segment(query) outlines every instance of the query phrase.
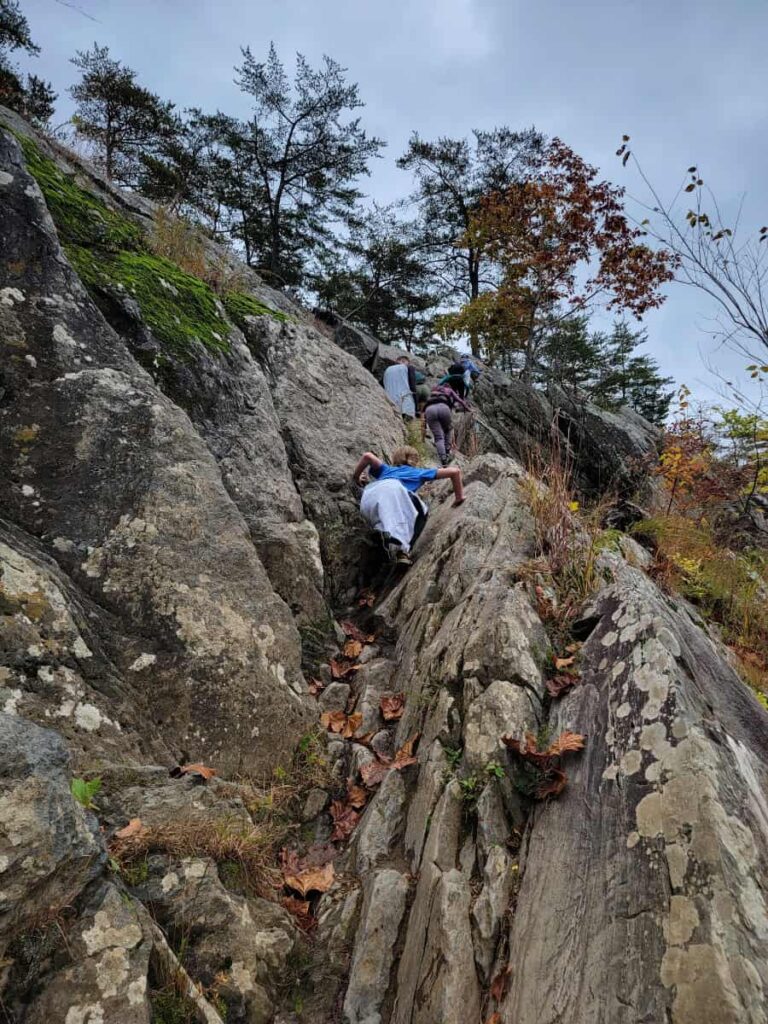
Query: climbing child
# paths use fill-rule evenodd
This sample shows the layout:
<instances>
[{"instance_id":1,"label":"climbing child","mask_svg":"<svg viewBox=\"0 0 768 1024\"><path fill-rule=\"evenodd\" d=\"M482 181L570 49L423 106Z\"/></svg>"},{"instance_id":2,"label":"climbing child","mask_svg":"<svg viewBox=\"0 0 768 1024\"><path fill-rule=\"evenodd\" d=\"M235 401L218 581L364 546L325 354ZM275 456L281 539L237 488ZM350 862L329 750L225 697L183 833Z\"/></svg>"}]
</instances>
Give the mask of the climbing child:
<instances>
[{"instance_id":1,"label":"climbing child","mask_svg":"<svg viewBox=\"0 0 768 1024\"><path fill-rule=\"evenodd\" d=\"M453 428L452 417L452 411L457 405L465 411L469 411L469 405L449 385L440 383L433 388L425 408L425 422L431 433L442 465L446 466L450 458Z\"/></svg>"},{"instance_id":2,"label":"climbing child","mask_svg":"<svg viewBox=\"0 0 768 1024\"><path fill-rule=\"evenodd\" d=\"M383 377L383 386L388 396L405 420L413 419L416 415L416 387L415 370L407 356L400 356L396 362L385 370Z\"/></svg>"},{"instance_id":3,"label":"climbing child","mask_svg":"<svg viewBox=\"0 0 768 1024\"><path fill-rule=\"evenodd\" d=\"M354 471L354 482L360 486L363 482L363 474L368 471L369 481L364 486L360 507L361 513L372 528L381 534L390 559L410 564L409 551L426 523L427 507L415 493L424 483L436 479L450 479L453 486L455 508L464 501L463 483L460 469L456 467L442 468L420 468L418 452L413 447L401 447L393 453L391 464L387 464L370 452L364 452Z\"/></svg>"}]
</instances>

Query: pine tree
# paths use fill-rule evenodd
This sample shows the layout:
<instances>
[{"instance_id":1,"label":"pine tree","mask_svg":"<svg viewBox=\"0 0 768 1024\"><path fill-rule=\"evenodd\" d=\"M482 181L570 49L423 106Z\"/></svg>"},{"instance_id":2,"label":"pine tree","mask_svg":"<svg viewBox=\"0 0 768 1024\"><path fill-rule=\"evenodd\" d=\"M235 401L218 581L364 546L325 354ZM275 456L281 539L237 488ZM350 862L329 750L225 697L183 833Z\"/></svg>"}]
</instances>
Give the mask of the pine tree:
<instances>
[{"instance_id":1,"label":"pine tree","mask_svg":"<svg viewBox=\"0 0 768 1024\"><path fill-rule=\"evenodd\" d=\"M156 150L164 139L170 136L176 127L173 112L173 104L166 102L136 82L136 72L110 57L108 47L101 47L94 43L92 50L78 51L72 62L82 73L82 79L68 91L78 104L72 122L78 136L94 143L108 179L135 186L141 174L141 159Z\"/></svg>"},{"instance_id":2,"label":"pine tree","mask_svg":"<svg viewBox=\"0 0 768 1024\"><path fill-rule=\"evenodd\" d=\"M21 11L17 0L0 0L0 102L16 110L38 126L44 126L53 114L56 95L50 83L31 73L23 79L9 57L12 52L20 50L36 57L41 50L32 40L27 20Z\"/></svg>"},{"instance_id":3,"label":"pine tree","mask_svg":"<svg viewBox=\"0 0 768 1024\"><path fill-rule=\"evenodd\" d=\"M654 423L662 424L666 417L673 394L670 388L674 378L661 376L656 360L648 355L634 355L637 348L647 342L646 330L632 330L626 322L618 321L609 335L599 337L602 350L602 370L594 385L593 394L595 401L607 408L616 408L626 404Z\"/></svg>"},{"instance_id":4,"label":"pine tree","mask_svg":"<svg viewBox=\"0 0 768 1024\"><path fill-rule=\"evenodd\" d=\"M343 255L336 254L322 267L313 285L321 305L364 327L385 343L404 344L408 350L431 340L434 317L441 295L421 247L418 227L413 223L400 220L393 209L375 207L352 226Z\"/></svg>"},{"instance_id":5,"label":"pine tree","mask_svg":"<svg viewBox=\"0 0 768 1024\"><path fill-rule=\"evenodd\" d=\"M239 87L252 99L251 117L244 122L219 114L218 121L223 154L228 162L229 205L234 214L233 232L242 242L248 262L258 266L274 286L301 284L307 259L330 249L335 245L334 228L347 223L362 195L354 184L357 178L368 173L368 160L377 155L384 142L365 133L359 118L346 116L363 106L357 85L346 82L345 69L327 56L319 69L313 69L299 53L292 83L272 44L266 62L258 62L248 48L243 49L243 64L237 70Z\"/></svg>"}]
</instances>

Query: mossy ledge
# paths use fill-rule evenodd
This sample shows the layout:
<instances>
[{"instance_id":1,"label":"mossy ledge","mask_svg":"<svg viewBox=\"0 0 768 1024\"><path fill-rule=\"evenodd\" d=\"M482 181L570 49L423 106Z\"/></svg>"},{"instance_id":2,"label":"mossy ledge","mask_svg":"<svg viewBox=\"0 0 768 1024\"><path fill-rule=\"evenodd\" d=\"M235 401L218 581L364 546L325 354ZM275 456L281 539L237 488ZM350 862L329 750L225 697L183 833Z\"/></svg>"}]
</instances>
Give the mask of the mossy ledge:
<instances>
[{"instance_id":1,"label":"mossy ledge","mask_svg":"<svg viewBox=\"0 0 768 1024\"><path fill-rule=\"evenodd\" d=\"M268 315L281 321L290 319L286 314L274 311L246 293L235 291L226 292L222 304L210 286L199 278L186 273L170 260L149 251L141 228L113 210L60 169L54 161L43 155L34 141L4 125L20 142L28 169L39 185L56 226L63 248L81 279L97 300L100 295L124 292L137 303L143 320L170 356L186 360L192 357L198 344L213 354L228 352L230 327L225 315L242 328L247 318Z\"/></svg>"},{"instance_id":2,"label":"mossy ledge","mask_svg":"<svg viewBox=\"0 0 768 1024\"><path fill-rule=\"evenodd\" d=\"M246 328L248 318L253 317L269 316L283 323L292 319L288 314L271 309L253 297L245 293L237 291L227 291L223 297L223 304L230 318L242 329Z\"/></svg>"},{"instance_id":3,"label":"mossy ledge","mask_svg":"<svg viewBox=\"0 0 768 1024\"><path fill-rule=\"evenodd\" d=\"M198 343L213 352L229 350L229 327L214 292L205 283L181 270L171 261L146 252L122 251L109 256L81 246L65 246L66 252L81 279L92 290L123 291L137 302L143 319L157 340L165 346L169 353L181 357L189 355Z\"/></svg>"}]
</instances>

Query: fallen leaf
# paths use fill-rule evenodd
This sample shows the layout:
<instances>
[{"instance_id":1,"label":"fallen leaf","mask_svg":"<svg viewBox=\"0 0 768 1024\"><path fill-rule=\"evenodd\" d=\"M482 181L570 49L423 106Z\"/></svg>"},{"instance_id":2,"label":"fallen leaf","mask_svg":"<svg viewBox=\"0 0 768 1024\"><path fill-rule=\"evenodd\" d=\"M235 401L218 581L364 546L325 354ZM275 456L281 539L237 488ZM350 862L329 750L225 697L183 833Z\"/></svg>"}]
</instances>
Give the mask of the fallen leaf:
<instances>
[{"instance_id":1,"label":"fallen leaf","mask_svg":"<svg viewBox=\"0 0 768 1024\"><path fill-rule=\"evenodd\" d=\"M342 738L351 739L355 732L362 722L362 713L358 711L348 716L344 711L338 710L337 711L325 712L321 715L321 725L330 731L341 736Z\"/></svg>"},{"instance_id":2,"label":"fallen leaf","mask_svg":"<svg viewBox=\"0 0 768 1024\"><path fill-rule=\"evenodd\" d=\"M567 730L565 730L549 746L545 752L551 756L558 756L570 751L578 751L584 749L584 735Z\"/></svg>"},{"instance_id":3,"label":"fallen leaf","mask_svg":"<svg viewBox=\"0 0 768 1024\"><path fill-rule=\"evenodd\" d=\"M566 787L568 777L564 771L556 768L551 768L548 772L545 778L536 791L536 797L541 800L551 797L559 796Z\"/></svg>"},{"instance_id":4,"label":"fallen leaf","mask_svg":"<svg viewBox=\"0 0 768 1024\"><path fill-rule=\"evenodd\" d=\"M496 1003L500 1003L504 998L512 968L508 963L507 966L499 971L494 978L490 987L490 994Z\"/></svg>"},{"instance_id":5,"label":"fallen leaf","mask_svg":"<svg viewBox=\"0 0 768 1024\"><path fill-rule=\"evenodd\" d=\"M363 734L357 735L353 737L355 743L368 747L370 746L371 741L376 734L376 731L370 731Z\"/></svg>"},{"instance_id":6,"label":"fallen leaf","mask_svg":"<svg viewBox=\"0 0 768 1024\"><path fill-rule=\"evenodd\" d=\"M127 825L115 832L114 837L120 839L125 839L137 835L145 829L145 827L139 817L131 819Z\"/></svg>"},{"instance_id":7,"label":"fallen leaf","mask_svg":"<svg viewBox=\"0 0 768 1024\"><path fill-rule=\"evenodd\" d=\"M575 654L565 658L555 656L553 660L554 660L555 669L559 672L571 666L575 660Z\"/></svg>"},{"instance_id":8,"label":"fallen leaf","mask_svg":"<svg viewBox=\"0 0 768 1024\"><path fill-rule=\"evenodd\" d=\"M353 623L347 620L341 622L341 627L346 636L363 643L373 643L375 639L375 634L366 634Z\"/></svg>"},{"instance_id":9,"label":"fallen leaf","mask_svg":"<svg viewBox=\"0 0 768 1024\"><path fill-rule=\"evenodd\" d=\"M365 806L368 798L368 794L364 788L354 783L353 779L349 779L347 783L347 800L349 805L354 808L359 809Z\"/></svg>"},{"instance_id":10,"label":"fallen leaf","mask_svg":"<svg viewBox=\"0 0 768 1024\"><path fill-rule=\"evenodd\" d=\"M280 902L296 920L298 927L305 932L309 931L315 926L316 920L311 913L311 906L309 901L305 901L292 897L284 897Z\"/></svg>"},{"instance_id":11,"label":"fallen leaf","mask_svg":"<svg viewBox=\"0 0 768 1024\"><path fill-rule=\"evenodd\" d=\"M324 690L325 684L320 680L315 678L311 678L308 684L308 688L311 695L316 696Z\"/></svg>"},{"instance_id":12,"label":"fallen leaf","mask_svg":"<svg viewBox=\"0 0 768 1024\"><path fill-rule=\"evenodd\" d=\"M385 760L378 758L377 759L364 765L360 769L360 774L364 784L370 789L380 784L392 766L392 762L389 759Z\"/></svg>"},{"instance_id":13,"label":"fallen leaf","mask_svg":"<svg viewBox=\"0 0 768 1024\"><path fill-rule=\"evenodd\" d=\"M305 896L310 892L317 892L322 893L327 892L334 882L334 868L332 863L328 863L321 867L306 869L297 874L284 874L285 885Z\"/></svg>"},{"instance_id":14,"label":"fallen leaf","mask_svg":"<svg viewBox=\"0 0 768 1024\"><path fill-rule=\"evenodd\" d=\"M334 824L334 828L330 838L332 843L342 841L348 838L354 830L360 819L360 814L351 807L338 800L334 800L331 805L330 812Z\"/></svg>"},{"instance_id":15,"label":"fallen leaf","mask_svg":"<svg viewBox=\"0 0 768 1024\"><path fill-rule=\"evenodd\" d=\"M361 607L371 607L375 604L376 596L372 591L366 589L361 592L358 601L358 605Z\"/></svg>"},{"instance_id":16,"label":"fallen leaf","mask_svg":"<svg viewBox=\"0 0 768 1024\"><path fill-rule=\"evenodd\" d=\"M385 721L388 721L400 719L403 715L405 702L405 694L401 692L396 694L381 697L380 706L382 715Z\"/></svg>"},{"instance_id":17,"label":"fallen leaf","mask_svg":"<svg viewBox=\"0 0 768 1024\"><path fill-rule=\"evenodd\" d=\"M501 1017L500 1012L496 1011L487 1019L486 1024L501 1024Z\"/></svg>"},{"instance_id":18,"label":"fallen leaf","mask_svg":"<svg viewBox=\"0 0 768 1024\"><path fill-rule=\"evenodd\" d=\"M545 685L548 692L553 698L559 697L569 689L573 687L579 680L579 676L560 674L546 681Z\"/></svg>"},{"instance_id":19,"label":"fallen leaf","mask_svg":"<svg viewBox=\"0 0 768 1024\"><path fill-rule=\"evenodd\" d=\"M192 763L180 766L180 773L193 775L201 777L206 780L210 779L217 774L216 770L200 763Z\"/></svg>"},{"instance_id":20,"label":"fallen leaf","mask_svg":"<svg viewBox=\"0 0 768 1024\"><path fill-rule=\"evenodd\" d=\"M348 639L345 643L343 649L344 656L353 660L358 658L362 652L363 646L361 641L354 639Z\"/></svg>"},{"instance_id":21,"label":"fallen leaf","mask_svg":"<svg viewBox=\"0 0 768 1024\"><path fill-rule=\"evenodd\" d=\"M363 666L340 662L336 659L331 659L330 664L332 678L336 680L344 678L354 672L358 671Z\"/></svg>"},{"instance_id":22,"label":"fallen leaf","mask_svg":"<svg viewBox=\"0 0 768 1024\"><path fill-rule=\"evenodd\" d=\"M418 760L413 753L414 747L421 733L417 732L396 752L391 766L398 771L410 765L418 763Z\"/></svg>"},{"instance_id":23,"label":"fallen leaf","mask_svg":"<svg viewBox=\"0 0 768 1024\"><path fill-rule=\"evenodd\" d=\"M582 644L579 642L574 642L567 645L565 649L567 653L576 653L581 648Z\"/></svg>"}]
</instances>

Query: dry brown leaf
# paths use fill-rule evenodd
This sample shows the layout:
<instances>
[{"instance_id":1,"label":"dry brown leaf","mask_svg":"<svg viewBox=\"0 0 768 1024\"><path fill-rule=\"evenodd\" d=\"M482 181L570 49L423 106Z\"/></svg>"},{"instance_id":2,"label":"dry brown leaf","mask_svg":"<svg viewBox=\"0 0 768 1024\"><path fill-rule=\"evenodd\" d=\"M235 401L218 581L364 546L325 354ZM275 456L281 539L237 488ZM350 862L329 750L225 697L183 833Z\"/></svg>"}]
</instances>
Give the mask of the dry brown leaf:
<instances>
[{"instance_id":1,"label":"dry brown leaf","mask_svg":"<svg viewBox=\"0 0 768 1024\"><path fill-rule=\"evenodd\" d=\"M358 605L361 607L371 607L375 604L376 596L373 592L365 588L360 594L358 601Z\"/></svg>"},{"instance_id":2,"label":"dry brown leaf","mask_svg":"<svg viewBox=\"0 0 768 1024\"><path fill-rule=\"evenodd\" d=\"M310 678L308 685L309 693L314 696L318 695L325 689L325 684L320 680L316 678Z\"/></svg>"},{"instance_id":3,"label":"dry brown leaf","mask_svg":"<svg viewBox=\"0 0 768 1024\"><path fill-rule=\"evenodd\" d=\"M216 770L201 763L191 763L180 767L180 774L186 774L195 775L207 780L213 777L217 774Z\"/></svg>"},{"instance_id":4,"label":"dry brown leaf","mask_svg":"<svg viewBox=\"0 0 768 1024\"><path fill-rule=\"evenodd\" d=\"M551 756L559 756L566 752L583 750L585 736L568 730L564 730L547 748L546 753Z\"/></svg>"},{"instance_id":5,"label":"dry brown leaf","mask_svg":"<svg viewBox=\"0 0 768 1024\"><path fill-rule=\"evenodd\" d=\"M559 697L579 681L579 677L575 675L560 674L546 681L545 685L548 692L553 698Z\"/></svg>"},{"instance_id":6,"label":"dry brown leaf","mask_svg":"<svg viewBox=\"0 0 768 1024\"><path fill-rule=\"evenodd\" d=\"M391 766L398 771L410 765L418 763L418 758L412 753L421 733L417 732L396 752Z\"/></svg>"},{"instance_id":7,"label":"dry brown leaf","mask_svg":"<svg viewBox=\"0 0 768 1024\"><path fill-rule=\"evenodd\" d=\"M404 712L405 698L405 694L401 692L396 694L382 697L380 703L380 710L385 721L397 720L401 718Z\"/></svg>"},{"instance_id":8,"label":"dry brown leaf","mask_svg":"<svg viewBox=\"0 0 768 1024\"><path fill-rule=\"evenodd\" d=\"M568 657L559 657L555 656L553 660L554 660L555 669L559 672L571 666L575 660L575 655L571 655Z\"/></svg>"},{"instance_id":9,"label":"dry brown leaf","mask_svg":"<svg viewBox=\"0 0 768 1024\"><path fill-rule=\"evenodd\" d=\"M347 676L359 670L363 666L340 662L336 659L330 659L330 665L332 678L336 680L345 678Z\"/></svg>"},{"instance_id":10,"label":"dry brown leaf","mask_svg":"<svg viewBox=\"0 0 768 1024\"><path fill-rule=\"evenodd\" d=\"M347 783L347 800L349 805L354 808L359 809L365 806L368 798L368 794L364 788L354 783L353 779L349 779Z\"/></svg>"},{"instance_id":11,"label":"dry brown leaf","mask_svg":"<svg viewBox=\"0 0 768 1024\"><path fill-rule=\"evenodd\" d=\"M308 932L314 927L316 920L311 913L311 906L309 901L305 901L292 897L284 897L280 902L290 914L294 917L299 928L303 931Z\"/></svg>"},{"instance_id":12,"label":"dry brown leaf","mask_svg":"<svg viewBox=\"0 0 768 1024\"><path fill-rule=\"evenodd\" d=\"M115 832L114 837L120 839L126 839L136 835L143 831L145 827L139 817L130 820L127 825Z\"/></svg>"},{"instance_id":13,"label":"dry brown leaf","mask_svg":"<svg viewBox=\"0 0 768 1024\"><path fill-rule=\"evenodd\" d=\"M345 643L343 649L343 655L347 658L354 660L358 658L362 652L363 646L362 642L356 639L348 639Z\"/></svg>"},{"instance_id":14,"label":"dry brown leaf","mask_svg":"<svg viewBox=\"0 0 768 1024\"><path fill-rule=\"evenodd\" d=\"M376 734L376 731L370 731L363 734L357 735L354 736L354 742L363 746L370 747L371 741Z\"/></svg>"},{"instance_id":15,"label":"dry brown leaf","mask_svg":"<svg viewBox=\"0 0 768 1024\"><path fill-rule=\"evenodd\" d=\"M354 830L360 819L360 814L350 806L346 805L342 801L334 800L331 805L330 813L334 823L334 828L330 838L332 843L342 841L348 838Z\"/></svg>"},{"instance_id":16,"label":"dry brown leaf","mask_svg":"<svg viewBox=\"0 0 768 1024\"><path fill-rule=\"evenodd\" d=\"M496 1011L486 1020L486 1024L501 1024L501 1017L500 1012Z\"/></svg>"},{"instance_id":17,"label":"dry brown leaf","mask_svg":"<svg viewBox=\"0 0 768 1024\"><path fill-rule=\"evenodd\" d=\"M334 868L332 863L328 863L320 867L306 869L296 874L284 874L285 885L305 896L310 892L316 892L323 893L328 891L334 882Z\"/></svg>"},{"instance_id":18,"label":"dry brown leaf","mask_svg":"<svg viewBox=\"0 0 768 1024\"><path fill-rule=\"evenodd\" d=\"M340 709L335 711L327 711L322 713L320 720L323 727L328 730L335 733L340 733L344 728L347 721L347 716L345 712Z\"/></svg>"},{"instance_id":19,"label":"dry brown leaf","mask_svg":"<svg viewBox=\"0 0 768 1024\"><path fill-rule=\"evenodd\" d=\"M567 783L567 774L559 768L550 768L545 777L537 789L536 794L537 799L543 800L550 796L553 797L559 796L565 788Z\"/></svg>"},{"instance_id":20,"label":"dry brown leaf","mask_svg":"<svg viewBox=\"0 0 768 1024\"><path fill-rule=\"evenodd\" d=\"M348 716L344 711L338 710L337 711L323 712L321 716L321 725L330 731L337 734L346 739L351 739L355 732L362 722L362 713L358 711Z\"/></svg>"},{"instance_id":21,"label":"dry brown leaf","mask_svg":"<svg viewBox=\"0 0 768 1024\"><path fill-rule=\"evenodd\" d=\"M364 765L360 769L360 774L364 784L370 789L380 784L392 766L392 761L377 759Z\"/></svg>"},{"instance_id":22,"label":"dry brown leaf","mask_svg":"<svg viewBox=\"0 0 768 1024\"><path fill-rule=\"evenodd\" d=\"M356 712L348 716L346 726L342 733L342 737L349 739L353 738L356 731L362 723L362 719L363 717L361 712Z\"/></svg>"}]
</instances>

